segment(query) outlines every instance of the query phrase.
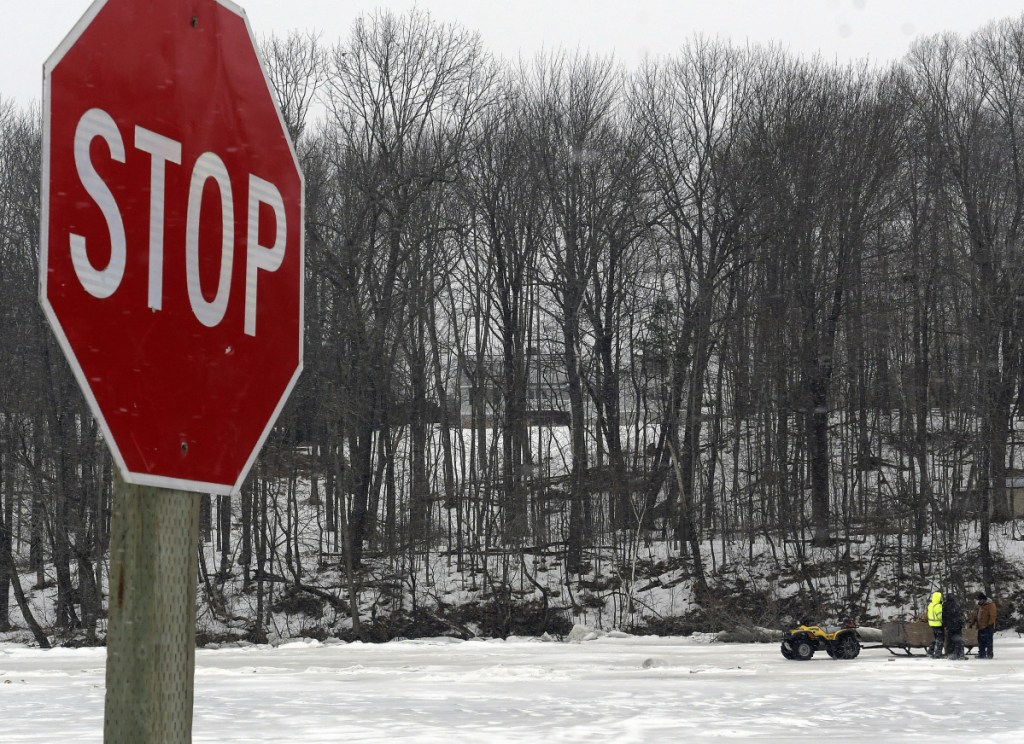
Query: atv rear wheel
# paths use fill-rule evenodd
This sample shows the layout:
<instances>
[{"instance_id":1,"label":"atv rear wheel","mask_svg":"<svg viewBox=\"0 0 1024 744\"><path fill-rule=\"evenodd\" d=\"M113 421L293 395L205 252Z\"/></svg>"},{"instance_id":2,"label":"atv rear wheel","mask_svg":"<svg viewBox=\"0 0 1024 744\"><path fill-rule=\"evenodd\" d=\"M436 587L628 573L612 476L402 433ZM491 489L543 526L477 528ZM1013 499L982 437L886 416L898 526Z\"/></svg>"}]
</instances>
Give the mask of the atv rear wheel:
<instances>
[{"instance_id":1,"label":"atv rear wheel","mask_svg":"<svg viewBox=\"0 0 1024 744\"><path fill-rule=\"evenodd\" d=\"M854 659L859 655L860 649L860 644L856 634L852 632L845 633L836 643L834 658L848 660Z\"/></svg>"}]
</instances>

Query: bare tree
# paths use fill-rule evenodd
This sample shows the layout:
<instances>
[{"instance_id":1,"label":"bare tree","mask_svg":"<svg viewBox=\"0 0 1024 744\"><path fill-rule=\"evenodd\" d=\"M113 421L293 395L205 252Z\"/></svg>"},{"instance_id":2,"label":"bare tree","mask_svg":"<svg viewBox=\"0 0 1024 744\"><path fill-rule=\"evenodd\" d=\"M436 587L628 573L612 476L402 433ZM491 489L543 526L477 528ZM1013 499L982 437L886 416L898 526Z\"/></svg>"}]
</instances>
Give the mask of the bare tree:
<instances>
[{"instance_id":1,"label":"bare tree","mask_svg":"<svg viewBox=\"0 0 1024 744\"><path fill-rule=\"evenodd\" d=\"M320 42L319 37L313 34L293 32L284 38L272 37L261 43L261 52L267 66L267 74L292 141L298 143L306 130L311 109L317 100L319 92L327 84L328 68L328 51Z\"/></svg>"},{"instance_id":2,"label":"bare tree","mask_svg":"<svg viewBox=\"0 0 1024 744\"><path fill-rule=\"evenodd\" d=\"M1024 40L1024 21L1018 20L989 25L967 41L949 35L917 44L909 60L922 85L918 105L932 115L938 129L950 192L961 238L958 243L968 269L963 276L973 301L973 353L978 376L978 407L981 417L977 484L984 497L979 510L982 530L980 547L987 586L993 581L989 539L989 514L1002 521L1009 515L1005 494L1006 459L1010 417L1021 378L1022 335L1019 326L1024 263L1020 260L1024 211L1024 170L1019 159L1024 135L1021 128Z\"/></svg>"},{"instance_id":3,"label":"bare tree","mask_svg":"<svg viewBox=\"0 0 1024 744\"><path fill-rule=\"evenodd\" d=\"M435 192L456 178L465 140L474 120L488 104L492 69L476 35L435 23L425 12L413 11L403 17L382 13L357 20L349 43L332 51L330 83L324 92L329 121L325 136L335 178L353 184L359 204L355 216L360 229L354 240L338 242L346 233L335 224L326 224L320 229L338 291L338 327L344 331L339 373L344 429L348 434L350 460L345 480L353 495L350 527L354 564L359 565L363 540L367 537L371 487L376 476L372 465L376 432L383 437L396 422L392 402L401 380L394 376L401 335L413 327L422 330L423 296L413 297L430 245L414 223ZM413 429L418 442L411 456L412 498L420 515L429 496L423 440L426 423L421 414ZM424 354L411 361L413 397L422 403L425 393ZM353 220L353 215L333 212L331 219ZM395 505L388 503L388 520L394 519Z\"/></svg>"},{"instance_id":4,"label":"bare tree","mask_svg":"<svg viewBox=\"0 0 1024 744\"><path fill-rule=\"evenodd\" d=\"M678 486L677 532L687 543L702 589L704 585L695 486L701 449L706 377L722 328L716 313L722 309L718 302L730 285L730 276L747 259L739 231L751 208L751 173L736 161L750 82L749 61L746 53L722 43L697 38L664 67L649 66L641 74L634 93L637 108L647 128L648 156L654 178L657 208L658 239L670 248L661 285L667 301L677 310L676 334L671 342L668 386L648 490L650 505L669 473L677 470L678 477L671 480Z\"/></svg>"},{"instance_id":5,"label":"bare tree","mask_svg":"<svg viewBox=\"0 0 1024 744\"><path fill-rule=\"evenodd\" d=\"M614 116L622 75L612 60L560 53L552 56L539 56L527 74L526 93L531 115L534 167L548 203L554 229L544 236L543 253L547 281L556 312L570 409L571 468L569 482L570 509L567 560L570 573L582 567L583 512L588 493L587 478L589 463L584 371L591 358L583 309L586 296L600 261L601 228L593 218L606 210L604 203L608 172L602 158L615 131Z\"/></svg>"}]
</instances>

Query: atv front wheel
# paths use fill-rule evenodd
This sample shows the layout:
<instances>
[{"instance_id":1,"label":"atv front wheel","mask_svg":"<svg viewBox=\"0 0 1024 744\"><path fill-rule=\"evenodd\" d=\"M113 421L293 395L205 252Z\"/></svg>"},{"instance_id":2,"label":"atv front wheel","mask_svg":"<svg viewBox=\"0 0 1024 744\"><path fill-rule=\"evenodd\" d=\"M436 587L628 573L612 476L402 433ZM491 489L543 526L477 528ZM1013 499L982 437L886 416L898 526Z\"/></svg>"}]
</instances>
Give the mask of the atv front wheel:
<instances>
[{"instance_id":1,"label":"atv front wheel","mask_svg":"<svg viewBox=\"0 0 1024 744\"><path fill-rule=\"evenodd\" d=\"M789 640L783 640L781 643L781 647L780 649L783 656L788 660L794 659L792 647Z\"/></svg>"},{"instance_id":2,"label":"atv front wheel","mask_svg":"<svg viewBox=\"0 0 1024 744\"><path fill-rule=\"evenodd\" d=\"M809 660L812 658L814 651L812 644L806 640L802 639L799 639L792 642L793 658L797 660Z\"/></svg>"}]
</instances>

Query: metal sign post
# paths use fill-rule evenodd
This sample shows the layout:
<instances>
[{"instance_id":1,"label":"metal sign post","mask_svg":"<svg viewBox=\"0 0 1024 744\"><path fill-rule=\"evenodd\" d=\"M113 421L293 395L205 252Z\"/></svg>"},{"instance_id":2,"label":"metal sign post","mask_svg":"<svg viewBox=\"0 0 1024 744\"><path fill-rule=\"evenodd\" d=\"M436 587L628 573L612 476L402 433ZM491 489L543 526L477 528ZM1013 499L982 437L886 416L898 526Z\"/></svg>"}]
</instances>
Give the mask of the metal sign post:
<instances>
[{"instance_id":1,"label":"metal sign post","mask_svg":"<svg viewBox=\"0 0 1024 744\"><path fill-rule=\"evenodd\" d=\"M195 643L195 626L200 494L127 484L116 474L111 536L111 557L104 730L105 744L184 744L191 741Z\"/></svg>"}]
</instances>

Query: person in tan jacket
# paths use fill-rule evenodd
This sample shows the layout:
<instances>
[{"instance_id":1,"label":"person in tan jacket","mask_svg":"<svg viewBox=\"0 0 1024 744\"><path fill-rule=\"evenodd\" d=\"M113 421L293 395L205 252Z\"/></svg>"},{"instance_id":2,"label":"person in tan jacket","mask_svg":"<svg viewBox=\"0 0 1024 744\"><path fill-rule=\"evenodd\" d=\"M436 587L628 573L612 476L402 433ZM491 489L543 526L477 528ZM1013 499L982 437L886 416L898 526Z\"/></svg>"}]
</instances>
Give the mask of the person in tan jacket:
<instances>
[{"instance_id":1,"label":"person in tan jacket","mask_svg":"<svg viewBox=\"0 0 1024 744\"><path fill-rule=\"evenodd\" d=\"M978 592L976 596L978 603L977 607L971 612L970 622L978 627L978 659L993 659L993 642L997 611L995 603L982 592Z\"/></svg>"}]
</instances>

